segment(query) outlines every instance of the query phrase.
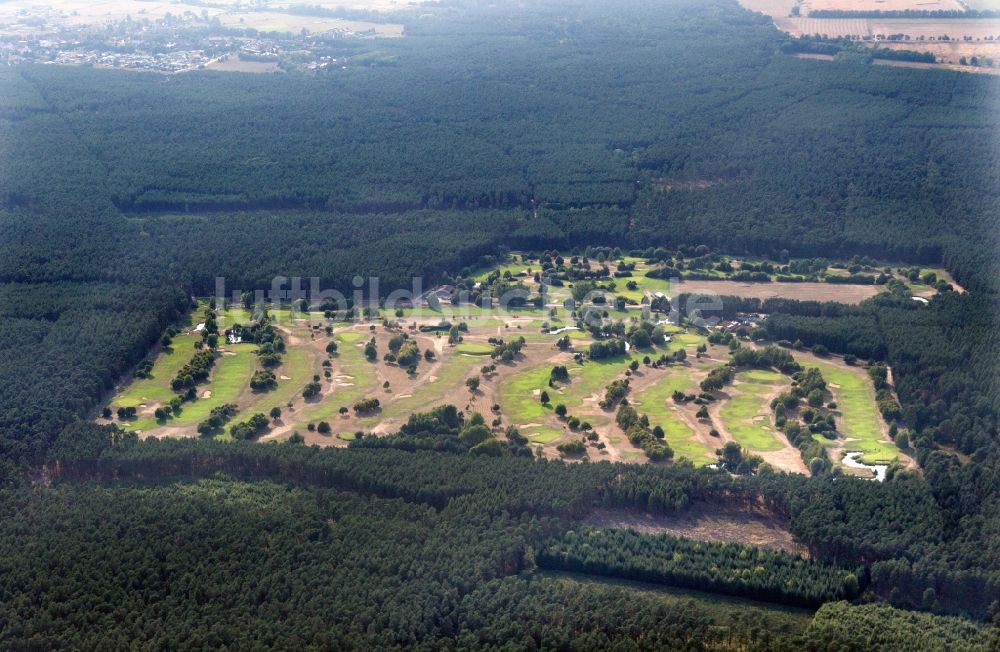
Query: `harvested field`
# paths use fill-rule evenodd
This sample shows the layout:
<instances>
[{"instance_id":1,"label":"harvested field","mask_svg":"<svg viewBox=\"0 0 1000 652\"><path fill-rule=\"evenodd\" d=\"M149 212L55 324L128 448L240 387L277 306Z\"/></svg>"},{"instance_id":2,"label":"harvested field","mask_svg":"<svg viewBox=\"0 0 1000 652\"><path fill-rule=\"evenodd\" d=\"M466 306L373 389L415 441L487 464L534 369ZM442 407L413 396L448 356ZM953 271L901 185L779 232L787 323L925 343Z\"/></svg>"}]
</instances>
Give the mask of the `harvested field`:
<instances>
[{"instance_id":1,"label":"harvested field","mask_svg":"<svg viewBox=\"0 0 1000 652\"><path fill-rule=\"evenodd\" d=\"M206 70L233 72L264 73L272 73L281 72L276 62L252 61L241 60L237 56L233 55L212 62L204 66Z\"/></svg>"},{"instance_id":2,"label":"harvested field","mask_svg":"<svg viewBox=\"0 0 1000 652\"><path fill-rule=\"evenodd\" d=\"M852 36L867 40L882 36L901 34L905 35L910 49L921 51L921 47L926 43L936 42L941 36L947 36L949 41L960 40L967 36L974 39L981 39L1000 36L1000 19L911 19L827 18L795 17L775 17L775 22L778 27L794 36L813 35L819 34L831 37L841 37Z\"/></svg>"},{"instance_id":3,"label":"harvested field","mask_svg":"<svg viewBox=\"0 0 1000 652\"><path fill-rule=\"evenodd\" d=\"M942 69L977 74L1000 75L1000 68L992 68L965 66L948 63L930 63L910 62L880 59L875 59L872 63L876 65L884 65L892 67L927 69Z\"/></svg>"},{"instance_id":4,"label":"harvested field","mask_svg":"<svg viewBox=\"0 0 1000 652\"><path fill-rule=\"evenodd\" d=\"M401 24L378 23L299 15L256 11L258 12L242 12L226 13L219 16L220 22L226 27L251 28L261 31L270 31L292 33L297 33L305 29L312 33L322 33L336 31L347 31L361 34L368 33L384 38L403 36L404 28Z\"/></svg>"},{"instance_id":5,"label":"harvested field","mask_svg":"<svg viewBox=\"0 0 1000 652\"><path fill-rule=\"evenodd\" d=\"M331 10L341 8L351 11L393 12L416 8L423 4L423 0L340 0L330 1L319 0L308 2L309 6L315 6ZM279 7L287 6L290 4L282 0L275 1L267 4Z\"/></svg>"},{"instance_id":6,"label":"harvested field","mask_svg":"<svg viewBox=\"0 0 1000 652\"><path fill-rule=\"evenodd\" d=\"M1000 19L879 19L870 21L872 35L880 35L903 34L908 36L910 40L917 40L922 37L927 40L938 39L945 34L951 40L960 40L966 37L974 38L1000 37Z\"/></svg>"},{"instance_id":7,"label":"harvested field","mask_svg":"<svg viewBox=\"0 0 1000 652\"><path fill-rule=\"evenodd\" d=\"M964 8L959 0L804 0L802 4L802 13L806 15L811 11L826 10L859 11L904 11L908 10L917 11L962 11Z\"/></svg>"},{"instance_id":8,"label":"harvested field","mask_svg":"<svg viewBox=\"0 0 1000 652\"><path fill-rule=\"evenodd\" d=\"M996 41L989 42L983 41L966 42L962 41L940 42L924 42L882 43L879 47L894 50L912 50L932 53L940 64L950 64L949 69L959 69L964 72L994 72L995 68L965 65L958 68L960 61L963 57L969 62L973 56L982 59L992 58L996 61L1000 61L1000 42ZM911 62L879 61L881 63L892 65Z\"/></svg>"},{"instance_id":9,"label":"harvested field","mask_svg":"<svg viewBox=\"0 0 1000 652\"><path fill-rule=\"evenodd\" d=\"M586 525L601 528L626 528L646 534L667 534L715 543L736 543L761 547L807 556L807 549L795 540L785 524L778 519L762 511L737 509L733 507L696 503L682 514L671 516L654 515L635 510L614 510L602 509L592 512L585 521Z\"/></svg>"},{"instance_id":10,"label":"harvested field","mask_svg":"<svg viewBox=\"0 0 1000 652\"><path fill-rule=\"evenodd\" d=\"M676 292L726 296L735 296L764 299L776 297L800 300L809 300L832 301L848 304L857 304L880 293L881 288L871 285L856 285L813 282L787 283L775 282L761 283L721 280L719 281L683 281L675 287Z\"/></svg>"}]
</instances>

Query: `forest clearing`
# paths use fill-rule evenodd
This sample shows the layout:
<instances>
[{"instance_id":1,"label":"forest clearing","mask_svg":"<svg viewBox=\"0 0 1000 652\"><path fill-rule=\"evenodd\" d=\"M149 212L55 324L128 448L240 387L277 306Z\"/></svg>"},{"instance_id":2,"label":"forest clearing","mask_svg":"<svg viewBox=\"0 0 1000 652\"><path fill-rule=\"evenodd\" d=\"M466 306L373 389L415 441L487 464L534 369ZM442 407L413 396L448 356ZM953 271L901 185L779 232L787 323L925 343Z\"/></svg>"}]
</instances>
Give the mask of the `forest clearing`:
<instances>
[{"instance_id":1,"label":"forest clearing","mask_svg":"<svg viewBox=\"0 0 1000 652\"><path fill-rule=\"evenodd\" d=\"M512 426L536 455L552 458L647 462L652 456L623 420L623 408L629 405L676 460L686 459L698 466L717 464L726 442L735 442L747 454L783 471L809 474L803 455L783 433L772 406L797 383L792 377L766 367L739 370L726 385L706 390L705 380L727 366L741 336L744 348L761 351L764 344L746 337L755 319L751 314L742 323L711 318L702 326L671 313L670 297L694 289L739 294L750 300L782 295L782 289L812 289L811 300L859 299L858 288L873 297L883 286L830 282L741 282L726 277L769 265L763 260L736 260L720 255L704 270L696 259L687 261L684 272L718 279L672 283L661 278L669 264L630 257L602 261L596 271L586 257L546 255L570 276L592 271L595 279L563 283L551 264L525 254L514 254L508 261L456 280L457 285L427 293L421 306L367 311L361 319L328 310L232 306L213 311L208 300L201 300L185 325L172 334L107 405L100 422L119 422L144 437L196 437L203 434L230 441L237 423L259 414L252 437L267 442L294 439L323 446L343 446L366 434L378 436L397 432L414 413L452 404L466 415L481 414L498 436ZM858 452L862 463L914 465L895 445L876 407L875 388L862 365L800 349L791 355L802 368L819 368L828 384L824 400L838 436L812 435L837 466L848 452ZM873 269L889 270L895 291L934 292L940 271L857 265L856 276ZM212 362L203 379L176 389L194 352L207 350L206 321L217 339ZM261 362L262 348L239 338L252 323L264 324L281 343L273 362ZM522 292L522 304L505 310L481 305L488 287L505 296ZM838 263L790 261L808 276L848 274ZM442 292L462 293L470 293L465 302L441 301ZM537 278L542 295L525 302ZM226 411L217 427L206 429L205 422ZM619 341L624 348L602 352ZM788 274L787 266L772 273Z\"/></svg>"}]
</instances>

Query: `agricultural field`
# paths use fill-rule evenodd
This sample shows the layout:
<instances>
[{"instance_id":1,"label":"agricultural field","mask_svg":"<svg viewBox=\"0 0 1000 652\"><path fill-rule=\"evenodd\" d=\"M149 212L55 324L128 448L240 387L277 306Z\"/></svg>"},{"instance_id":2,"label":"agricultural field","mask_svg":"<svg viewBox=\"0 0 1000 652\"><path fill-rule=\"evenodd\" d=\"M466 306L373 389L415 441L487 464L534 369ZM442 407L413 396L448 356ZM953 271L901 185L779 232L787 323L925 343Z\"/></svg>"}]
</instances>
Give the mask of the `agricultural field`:
<instances>
[{"instance_id":1,"label":"agricultural field","mask_svg":"<svg viewBox=\"0 0 1000 652\"><path fill-rule=\"evenodd\" d=\"M778 28L795 37L820 35L831 38L851 37L861 39L869 45L900 51L928 52L934 55L936 63L875 59L874 63L901 67L942 68L966 72L997 73L997 69L989 66L988 61L1000 62L1000 20L993 18L894 18L846 17L842 18L812 17L809 12L834 10L855 11L933 11L998 10L1000 5L996 0L982 0L978 2L960 2L956 0L931 0L927 2L911 0L890 0L883 2L868 0L804 0L799 6L799 15L792 15L795 0L740 0L745 8L771 16Z\"/></svg>"},{"instance_id":2,"label":"agricultural field","mask_svg":"<svg viewBox=\"0 0 1000 652\"><path fill-rule=\"evenodd\" d=\"M262 441L282 441L294 436L314 445L344 446L362 433L381 435L396 432L412 414L449 404L492 421L496 433L515 426L539 455L556 458L568 455L560 446L584 440L584 450L569 457L644 462L648 451L626 435L615 414L621 397L607 403L606 391L615 381L626 382L625 399L670 449L674 460L687 459L699 466L716 463L719 449L731 440L779 470L808 473L799 452L775 425L770 401L790 387L790 377L763 369L742 370L708 403L693 399L710 373L729 361L729 347L709 342L709 330L673 323L661 298L696 287L715 288L722 294L739 293L740 289L813 287L830 290L832 295L861 287L875 292L877 286L814 282L743 282L724 279L675 283L652 276L659 266L634 257L603 263L610 273L593 285L605 290L601 303L575 304L579 285L593 281L559 282L549 265L546 293L508 310L442 300L441 288L417 305L353 319L335 312L272 310L267 315L284 348L279 363L265 368L259 359L260 345L226 338L228 328L253 322L249 310L235 306L215 312L220 336L213 366L184 402L168 416L162 411L180 395L171 384L202 345L208 302L202 301L169 343L150 353L151 370L125 383L108 403L101 422L119 422L144 437L198 437L203 423L224 406L234 406L228 419L212 435L225 440L234 426L260 414L267 426L257 436ZM822 368L837 403L843 439L825 442L835 463L848 452L858 452L862 463L886 463L900 457L875 406L873 385L864 370L796 351L801 364ZM455 281L475 292L518 285L536 292L540 261L519 258ZM937 292L931 281L951 280L939 270L902 268L896 275L916 292ZM604 357L592 357L591 345L619 341L626 349ZM270 387L253 389L250 380L266 370L274 374ZM631 339L642 325L660 339L652 342ZM607 313L598 326L582 320L594 310ZM404 345L416 351L401 365L394 356ZM499 345L522 342L513 354L500 357ZM841 274L840 268L825 268L823 274ZM737 269L751 263L727 260ZM566 368L558 379L552 369ZM580 260L570 269L585 270ZM630 276L612 276L630 269Z\"/></svg>"},{"instance_id":3,"label":"agricultural field","mask_svg":"<svg viewBox=\"0 0 1000 652\"><path fill-rule=\"evenodd\" d=\"M205 66L205 70L212 70L230 72L244 72L264 74L265 73L276 73L281 71L276 62L242 60L237 56L233 55L222 57L211 62Z\"/></svg>"},{"instance_id":4,"label":"agricultural field","mask_svg":"<svg viewBox=\"0 0 1000 652\"><path fill-rule=\"evenodd\" d=\"M775 19L776 25L793 36L822 35L829 37L859 37L864 40L872 40L879 36L902 34L906 37L902 43L910 50L923 51L924 45L935 42L943 36L947 36L949 41L962 41L966 37L976 40L1000 36L1000 19L954 19L900 18L822 18L785 16Z\"/></svg>"},{"instance_id":5,"label":"agricultural field","mask_svg":"<svg viewBox=\"0 0 1000 652\"><path fill-rule=\"evenodd\" d=\"M1000 62L1000 42L996 41L940 41L930 42L924 41L917 44L910 42L897 43L891 42L881 43L880 47L895 50L912 50L916 49L922 52L929 52L935 56L939 64L923 64L933 67L943 64L950 68L966 72L988 72L996 73L999 69L982 66L967 65L975 57L981 60L990 59ZM912 62L885 60L877 60L877 64L894 65L920 62ZM964 57L966 64L961 64Z\"/></svg>"},{"instance_id":6,"label":"agricultural field","mask_svg":"<svg viewBox=\"0 0 1000 652\"><path fill-rule=\"evenodd\" d=\"M808 15L811 11L826 10L859 11L962 11L964 8L959 0L803 0L800 6L804 15Z\"/></svg>"},{"instance_id":7,"label":"agricultural field","mask_svg":"<svg viewBox=\"0 0 1000 652\"><path fill-rule=\"evenodd\" d=\"M228 27L251 28L267 32L297 33L306 30L313 33L322 33L336 31L345 31L375 35L381 38L392 38L404 36L403 24L378 23L326 17L308 16L267 11L242 11L240 12L226 12L218 16L221 24Z\"/></svg>"}]
</instances>

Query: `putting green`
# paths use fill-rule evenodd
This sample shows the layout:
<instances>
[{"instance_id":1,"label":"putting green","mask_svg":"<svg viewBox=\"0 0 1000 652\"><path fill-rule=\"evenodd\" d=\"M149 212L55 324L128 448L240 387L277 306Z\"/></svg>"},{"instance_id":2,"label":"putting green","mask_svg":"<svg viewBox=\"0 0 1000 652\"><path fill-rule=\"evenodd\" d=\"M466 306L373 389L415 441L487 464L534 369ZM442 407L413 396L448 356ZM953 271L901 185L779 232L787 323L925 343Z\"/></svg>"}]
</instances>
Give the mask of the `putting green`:
<instances>
[{"instance_id":1,"label":"putting green","mask_svg":"<svg viewBox=\"0 0 1000 652\"><path fill-rule=\"evenodd\" d=\"M548 444L558 439L566 433L553 428L540 426L538 427L531 427L524 429L521 434L525 436L532 442L544 444Z\"/></svg>"},{"instance_id":2,"label":"putting green","mask_svg":"<svg viewBox=\"0 0 1000 652\"><path fill-rule=\"evenodd\" d=\"M778 372L768 370L752 369L740 373L740 377L746 380L760 383L779 384L789 382L788 377Z\"/></svg>"},{"instance_id":3,"label":"putting green","mask_svg":"<svg viewBox=\"0 0 1000 652\"><path fill-rule=\"evenodd\" d=\"M491 354L493 350L493 346L485 343L469 342L463 342L455 345L455 350L459 353L477 356L487 356Z\"/></svg>"}]
</instances>

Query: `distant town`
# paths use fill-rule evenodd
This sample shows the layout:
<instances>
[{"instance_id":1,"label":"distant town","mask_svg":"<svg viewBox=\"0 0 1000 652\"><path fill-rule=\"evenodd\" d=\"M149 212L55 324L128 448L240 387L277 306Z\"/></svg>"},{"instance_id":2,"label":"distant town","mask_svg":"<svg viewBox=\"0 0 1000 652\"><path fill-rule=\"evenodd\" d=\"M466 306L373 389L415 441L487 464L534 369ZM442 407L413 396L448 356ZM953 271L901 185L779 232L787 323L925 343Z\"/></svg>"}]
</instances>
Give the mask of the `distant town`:
<instances>
[{"instance_id":1,"label":"distant town","mask_svg":"<svg viewBox=\"0 0 1000 652\"><path fill-rule=\"evenodd\" d=\"M274 73L295 69L308 70L346 69L351 63L377 64L392 61L391 57L371 56L369 40L403 36L401 25L357 21L338 17L328 10L321 16L284 13L267 9L234 11L173 4L153 4L127 0L98 7L105 12L75 10L71 2L52 5L4 4L0 10L0 62L10 65L25 62L48 64L81 65L171 74L203 69Z\"/></svg>"}]
</instances>

